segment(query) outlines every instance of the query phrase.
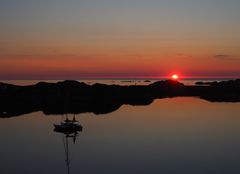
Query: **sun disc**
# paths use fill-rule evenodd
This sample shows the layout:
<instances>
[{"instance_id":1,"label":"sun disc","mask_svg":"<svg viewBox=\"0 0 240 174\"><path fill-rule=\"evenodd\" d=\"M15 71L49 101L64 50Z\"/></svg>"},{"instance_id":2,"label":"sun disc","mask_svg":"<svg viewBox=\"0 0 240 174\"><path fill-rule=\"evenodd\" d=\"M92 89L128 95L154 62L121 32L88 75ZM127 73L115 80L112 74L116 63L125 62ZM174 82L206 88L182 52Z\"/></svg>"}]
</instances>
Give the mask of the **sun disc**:
<instances>
[{"instance_id":1,"label":"sun disc","mask_svg":"<svg viewBox=\"0 0 240 174\"><path fill-rule=\"evenodd\" d=\"M177 74L173 74L175 75L172 75L172 79L176 80L177 79L179 78Z\"/></svg>"}]
</instances>

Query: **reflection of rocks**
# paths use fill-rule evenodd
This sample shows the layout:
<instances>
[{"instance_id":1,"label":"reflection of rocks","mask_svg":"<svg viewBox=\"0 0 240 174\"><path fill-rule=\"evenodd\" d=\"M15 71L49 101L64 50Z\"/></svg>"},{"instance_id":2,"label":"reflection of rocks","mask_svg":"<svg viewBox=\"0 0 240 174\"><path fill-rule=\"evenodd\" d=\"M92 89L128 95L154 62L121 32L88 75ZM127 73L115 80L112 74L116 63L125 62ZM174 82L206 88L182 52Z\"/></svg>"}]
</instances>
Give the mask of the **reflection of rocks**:
<instances>
[{"instance_id":1,"label":"reflection of rocks","mask_svg":"<svg viewBox=\"0 0 240 174\"><path fill-rule=\"evenodd\" d=\"M101 114L113 112L124 104L137 105L147 105L153 102L153 99L180 96L196 96L211 101L236 102L240 102L240 80L235 80L213 83L208 86L186 86L183 84L176 81L168 80L166 81L161 81L153 83L147 86L138 86L134 85L130 86L108 85L100 84L89 85L75 81L66 81L55 83L48 83L42 82L29 86L17 86L8 84L0 83L0 117L8 117L15 116L37 111L42 111L46 114L82 113L89 112L97 114Z\"/></svg>"}]
</instances>

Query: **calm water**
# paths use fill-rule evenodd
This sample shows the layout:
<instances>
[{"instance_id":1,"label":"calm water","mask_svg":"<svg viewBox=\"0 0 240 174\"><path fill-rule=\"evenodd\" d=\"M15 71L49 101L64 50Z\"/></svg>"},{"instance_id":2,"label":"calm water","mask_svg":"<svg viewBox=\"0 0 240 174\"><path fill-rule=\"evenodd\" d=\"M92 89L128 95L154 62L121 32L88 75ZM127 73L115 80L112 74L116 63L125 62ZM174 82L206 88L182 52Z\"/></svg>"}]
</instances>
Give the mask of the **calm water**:
<instances>
[{"instance_id":1,"label":"calm water","mask_svg":"<svg viewBox=\"0 0 240 174\"><path fill-rule=\"evenodd\" d=\"M89 113L77 115L77 119L83 127L83 131L78 134L75 144L72 138L68 138L68 144L70 164L70 173L75 174L79 173L88 174L186 174L240 174L240 103L213 103L196 98L186 97L156 100L151 105L145 106L134 106L124 105L118 110L110 114L96 115ZM43 174L57 173L62 174L67 173L66 156L64 149L64 143L66 146L66 139L64 135L53 131L53 124L61 122L62 116L56 115L45 115L41 112L37 112L12 118L0 119L0 174L13 174L26 173Z\"/></svg>"}]
</instances>

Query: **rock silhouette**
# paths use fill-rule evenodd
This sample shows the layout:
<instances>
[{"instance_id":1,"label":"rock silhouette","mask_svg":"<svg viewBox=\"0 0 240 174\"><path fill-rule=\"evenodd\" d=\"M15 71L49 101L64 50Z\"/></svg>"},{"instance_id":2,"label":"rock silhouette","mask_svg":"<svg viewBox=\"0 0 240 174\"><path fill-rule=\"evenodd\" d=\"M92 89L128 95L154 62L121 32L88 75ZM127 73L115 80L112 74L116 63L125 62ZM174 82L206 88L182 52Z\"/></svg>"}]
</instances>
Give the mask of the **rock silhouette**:
<instances>
[{"instance_id":1,"label":"rock silhouette","mask_svg":"<svg viewBox=\"0 0 240 174\"><path fill-rule=\"evenodd\" d=\"M141 85L124 86L116 85L107 85L98 83L91 85L76 81L68 81L70 80L54 83L40 82L34 85L24 86L20 86L3 83L0 83L0 117L4 118L11 117L38 111L43 111L44 114L57 114L74 113L76 114L90 112L96 114L103 114L112 112L116 110L124 104L135 105L149 105L156 99L181 96L192 96L207 100L211 102L240 102L240 79L234 80L210 83L207 85L186 86L180 82L172 80L160 81L145 86Z\"/></svg>"}]
</instances>

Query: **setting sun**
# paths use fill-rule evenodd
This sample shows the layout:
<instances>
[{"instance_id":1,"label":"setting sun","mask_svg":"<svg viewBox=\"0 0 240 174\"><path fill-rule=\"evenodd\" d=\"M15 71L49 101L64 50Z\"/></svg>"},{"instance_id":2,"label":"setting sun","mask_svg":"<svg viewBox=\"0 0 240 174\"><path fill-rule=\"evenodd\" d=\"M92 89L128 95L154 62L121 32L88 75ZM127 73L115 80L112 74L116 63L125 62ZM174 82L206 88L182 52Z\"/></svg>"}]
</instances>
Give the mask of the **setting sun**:
<instances>
[{"instance_id":1,"label":"setting sun","mask_svg":"<svg viewBox=\"0 0 240 174\"><path fill-rule=\"evenodd\" d=\"M172 79L176 80L177 78L178 80L179 76L175 74L173 76L172 74Z\"/></svg>"}]
</instances>

